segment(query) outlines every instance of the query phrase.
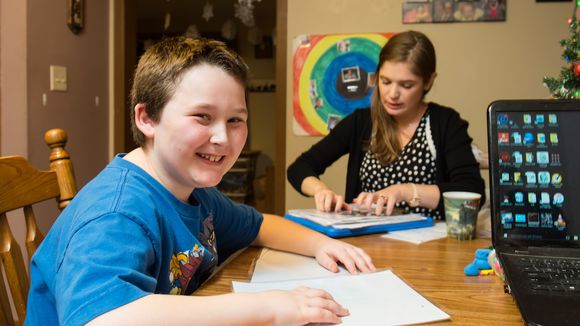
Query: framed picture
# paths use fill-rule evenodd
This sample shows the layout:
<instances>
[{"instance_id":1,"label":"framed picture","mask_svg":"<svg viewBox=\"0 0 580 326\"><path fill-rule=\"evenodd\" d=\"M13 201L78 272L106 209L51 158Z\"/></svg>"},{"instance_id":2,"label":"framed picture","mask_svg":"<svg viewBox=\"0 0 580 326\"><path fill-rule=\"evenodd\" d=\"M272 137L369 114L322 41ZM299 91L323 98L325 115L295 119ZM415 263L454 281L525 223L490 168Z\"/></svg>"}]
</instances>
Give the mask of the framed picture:
<instances>
[{"instance_id":1,"label":"framed picture","mask_svg":"<svg viewBox=\"0 0 580 326\"><path fill-rule=\"evenodd\" d=\"M360 80L360 71L358 66L352 66L354 67L349 67L341 68L341 78L343 83L346 83Z\"/></svg>"},{"instance_id":2,"label":"framed picture","mask_svg":"<svg viewBox=\"0 0 580 326\"><path fill-rule=\"evenodd\" d=\"M432 11L432 7L431 3L403 3L403 24L428 23L432 22L432 17L431 13Z\"/></svg>"},{"instance_id":3,"label":"framed picture","mask_svg":"<svg viewBox=\"0 0 580 326\"><path fill-rule=\"evenodd\" d=\"M414 2L404 2L403 9L402 20L403 24L432 23L472 22L494 22L506 20L506 6L507 0L433 0L426 3ZM543 0L547 2L552 0Z\"/></svg>"},{"instance_id":4,"label":"framed picture","mask_svg":"<svg viewBox=\"0 0 580 326\"><path fill-rule=\"evenodd\" d=\"M84 26L84 4L85 0L67 0L67 9L66 7L67 13L66 15L67 19L67 24L69 28L74 34L78 34L82 30Z\"/></svg>"}]
</instances>

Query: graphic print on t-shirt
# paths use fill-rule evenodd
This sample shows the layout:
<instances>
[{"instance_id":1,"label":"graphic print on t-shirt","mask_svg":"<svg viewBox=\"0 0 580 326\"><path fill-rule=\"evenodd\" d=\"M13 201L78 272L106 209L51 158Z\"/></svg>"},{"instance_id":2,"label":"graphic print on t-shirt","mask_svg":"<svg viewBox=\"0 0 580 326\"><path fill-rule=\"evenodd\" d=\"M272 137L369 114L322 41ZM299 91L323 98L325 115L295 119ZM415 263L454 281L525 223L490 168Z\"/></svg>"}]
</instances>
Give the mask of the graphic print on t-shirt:
<instances>
[{"instance_id":1,"label":"graphic print on t-shirt","mask_svg":"<svg viewBox=\"0 0 580 326\"><path fill-rule=\"evenodd\" d=\"M213 216L211 213L203 222L203 229L197 236L201 244L196 243L192 249L174 254L170 262L170 271L169 275L171 286L170 294L183 294L187 295L193 292L211 273L217 262L217 250L215 240L215 235L213 221Z\"/></svg>"},{"instance_id":2,"label":"graphic print on t-shirt","mask_svg":"<svg viewBox=\"0 0 580 326\"><path fill-rule=\"evenodd\" d=\"M204 248L195 243L193 248L187 251L178 253L173 255L170 264L170 280L172 287L169 293L177 295L182 294L183 290L187 288L187 286L203 260L203 256Z\"/></svg>"}]
</instances>

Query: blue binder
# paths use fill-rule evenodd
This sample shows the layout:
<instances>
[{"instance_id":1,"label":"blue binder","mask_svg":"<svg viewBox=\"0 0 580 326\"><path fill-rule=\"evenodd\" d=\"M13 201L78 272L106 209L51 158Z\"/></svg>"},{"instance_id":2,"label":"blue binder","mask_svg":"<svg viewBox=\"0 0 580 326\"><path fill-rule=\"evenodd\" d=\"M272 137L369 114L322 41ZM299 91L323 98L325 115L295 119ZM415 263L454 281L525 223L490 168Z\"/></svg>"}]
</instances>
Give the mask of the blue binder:
<instances>
[{"instance_id":1,"label":"blue binder","mask_svg":"<svg viewBox=\"0 0 580 326\"><path fill-rule=\"evenodd\" d=\"M381 225L376 225L353 229L340 229L329 226L324 226L310 220L290 215L285 213L284 217L290 220L331 237L336 238L354 236L375 233L384 233L392 231L426 227L433 226L434 223L432 218L427 216L425 220L396 223Z\"/></svg>"}]
</instances>

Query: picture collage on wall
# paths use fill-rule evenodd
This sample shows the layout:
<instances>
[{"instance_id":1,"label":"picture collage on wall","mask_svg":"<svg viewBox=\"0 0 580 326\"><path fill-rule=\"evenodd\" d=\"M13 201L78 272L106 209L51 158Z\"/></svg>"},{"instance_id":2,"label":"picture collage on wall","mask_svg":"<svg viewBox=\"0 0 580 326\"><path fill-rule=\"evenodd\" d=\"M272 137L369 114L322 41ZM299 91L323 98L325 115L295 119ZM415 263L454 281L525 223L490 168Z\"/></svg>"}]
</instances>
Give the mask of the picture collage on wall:
<instances>
[{"instance_id":1,"label":"picture collage on wall","mask_svg":"<svg viewBox=\"0 0 580 326\"><path fill-rule=\"evenodd\" d=\"M402 11L402 24L431 23L475 22L506 21L506 12L507 0L407 0L403 2Z\"/></svg>"}]
</instances>

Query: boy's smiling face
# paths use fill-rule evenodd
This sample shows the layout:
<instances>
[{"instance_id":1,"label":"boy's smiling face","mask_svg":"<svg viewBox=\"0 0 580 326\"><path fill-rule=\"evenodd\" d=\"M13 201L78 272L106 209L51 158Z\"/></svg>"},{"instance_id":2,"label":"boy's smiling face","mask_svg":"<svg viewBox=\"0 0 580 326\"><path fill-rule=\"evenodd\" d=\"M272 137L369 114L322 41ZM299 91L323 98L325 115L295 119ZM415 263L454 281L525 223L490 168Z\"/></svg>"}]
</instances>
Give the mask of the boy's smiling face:
<instances>
[{"instance_id":1,"label":"boy's smiling face","mask_svg":"<svg viewBox=\"0 0 580 326\"><path fill-rule=\"evenodd\" d=\"M221 180L224 174L232 167L242 150L246 140L248 111L246 105L245 90L243 85L219 67L203 64L191 68L184 73L173 95L163 109L159 122L150 122L148 132L144 132L149 140L145 151L153 176L179 198L186 199L194 188L215 187Z\"/></svg>"}]
</instances>

